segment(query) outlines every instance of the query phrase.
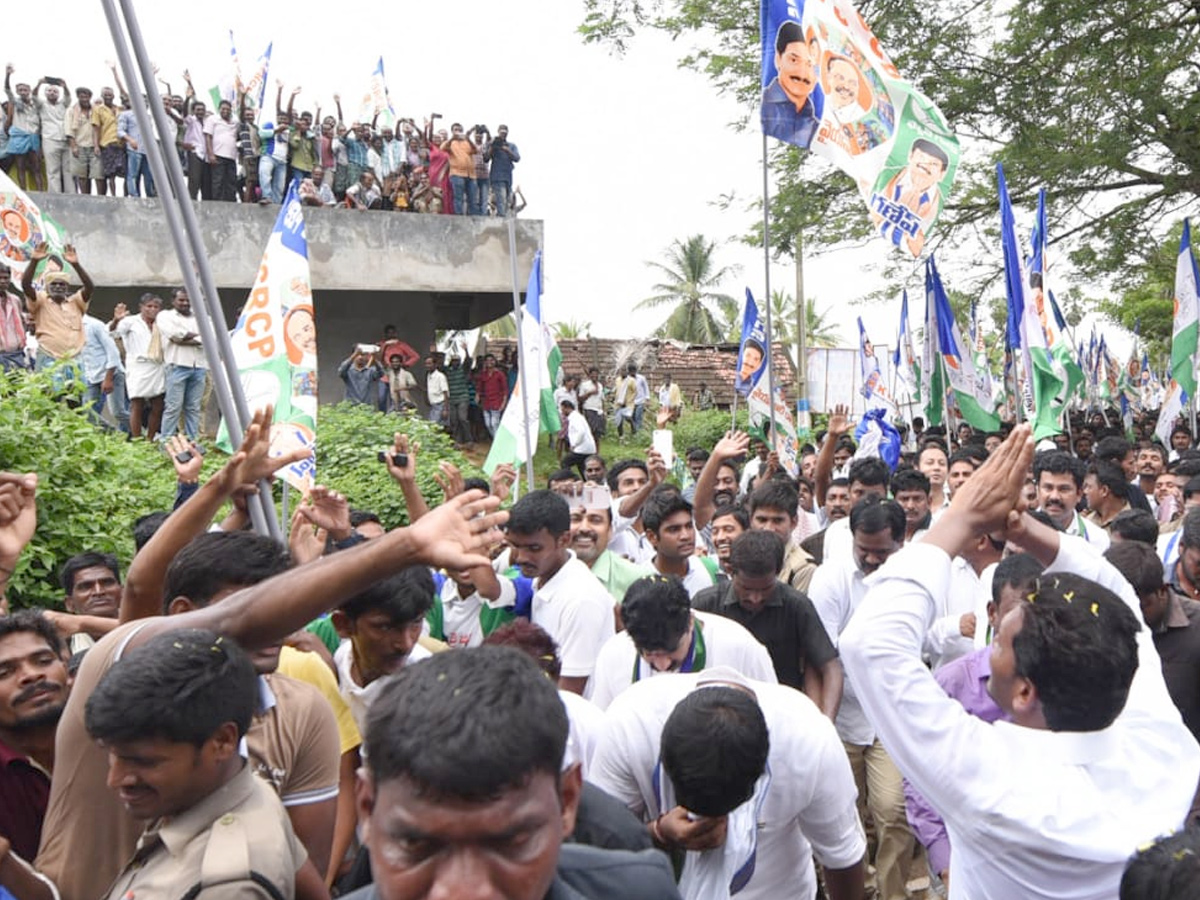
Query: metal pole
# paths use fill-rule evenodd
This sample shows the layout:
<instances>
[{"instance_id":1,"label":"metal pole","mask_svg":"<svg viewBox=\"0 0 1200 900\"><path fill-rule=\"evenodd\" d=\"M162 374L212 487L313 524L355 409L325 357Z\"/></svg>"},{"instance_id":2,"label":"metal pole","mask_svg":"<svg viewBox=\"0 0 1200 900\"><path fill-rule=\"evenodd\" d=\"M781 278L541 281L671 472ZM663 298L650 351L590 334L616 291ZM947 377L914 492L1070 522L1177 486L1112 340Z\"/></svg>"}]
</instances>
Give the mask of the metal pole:
<instances>
[{"instance_id":1,"label":"metal pole","mask_svg":"<svg viewBox=\"0 0 1200 900\"><path fill-rule=\"evenodd\" d=\"M807 373L807 306L804 292L802 231L798 229L795 240L797 332L797 398L796 402L797 418L797 436L805 438L811 435L811 421Z\"/></svg>"},{"instance_id":2,"label":"metal pole","mask_svg":"<svg viewBox=\"0 0 1200 900\"><path fill-rule=\"evenodd\" d=\"M764 273L764 285L766 312L766 325L765 330L769 400L770 432L768 447L774 450L776 439L775 416L775 383L773 359L773 339L770 280L769 183L768 150L768 137L765 131L762 137L763 200L763 215Z\"/></svg>"},{"instance_id":3,"label":"metal pole","mask_svg":"<svg viewBox=\"0 0 1200 900\"><path fill-rule=\"evenodd\" d=\"M526 458L526 472L530 491L535 490L533 455L530 437L529 395L527 387L526 362L522 322L522 313L517 270L515 215L510 208L506 221L508 234L514 316L517 324L518 371L521 390L524 421L523 434Z\"/></svg>"},{"instance_id":4,"label":"metal pole","mask_svg":"<svg viewBox=\"0 0 1200 900\"><path fill-rule=\"evenodd\" d=\"M133 109L144 138L149 163L160 193L159 199L166 216L185 286L193 303L214 390L232 443L238 445L251 418L234 361L228 331L196 218L174 147L175 128L166 115L154 78L154 74L131 0L120 0L130 43L126 44L113 0L102 0L115 48L134 101L140 84L150 106L154 127L150 127L145 108L135 101ZM269 480L262 479L256 497L250 500L248 507L255 530L283 543L283 536L276 519ZM137 61L136 69L128 51L130 44Z\"/></svg>"},{"instance_id":5,"label":"metal pole","mask_svg":"<svg viewBox=\"0 0 1200 900\"><path fill-rule=\"evenodd\" d=\"M736 421L737 403L739 394L736 388L736 379L732 406L731 419L731 430L736 430Z\"/></svg>"}]
</instances>

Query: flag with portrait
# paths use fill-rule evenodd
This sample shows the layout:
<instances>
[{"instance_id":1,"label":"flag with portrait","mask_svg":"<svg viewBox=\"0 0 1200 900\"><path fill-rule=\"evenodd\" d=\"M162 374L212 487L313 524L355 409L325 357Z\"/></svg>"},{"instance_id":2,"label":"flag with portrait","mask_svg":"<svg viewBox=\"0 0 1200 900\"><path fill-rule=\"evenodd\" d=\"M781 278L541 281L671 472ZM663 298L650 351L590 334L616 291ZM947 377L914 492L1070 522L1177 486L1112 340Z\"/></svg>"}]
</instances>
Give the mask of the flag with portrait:
<instances>
[{"instance_id":1,"label":"flag with portrait","mask_svg":"<svg viewBox=\"0 0 1200 900\"><path fill-rule=\"evenodd\" d=\"M765 134L813 152L835 164L856 182L876 233L912 257L919 257L953 184L959 158L959 142L937 106L902 76L850 0L761 0L762 65L760 122Z\"/></svg>"}]
</instances>

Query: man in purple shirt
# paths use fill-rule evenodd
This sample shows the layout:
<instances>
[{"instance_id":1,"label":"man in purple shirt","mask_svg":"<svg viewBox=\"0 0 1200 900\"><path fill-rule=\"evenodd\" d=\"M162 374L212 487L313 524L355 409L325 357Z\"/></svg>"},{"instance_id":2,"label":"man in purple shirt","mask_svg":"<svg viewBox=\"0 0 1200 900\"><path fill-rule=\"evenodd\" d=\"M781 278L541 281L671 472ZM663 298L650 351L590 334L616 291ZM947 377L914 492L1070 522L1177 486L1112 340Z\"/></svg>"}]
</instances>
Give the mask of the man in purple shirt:
<instances>
[{"instance_id":1,"label":"man in purple shirt","mask_svg":"<svg viewBox=\"0 0 1200 900\"><path fill-rule=\"evenodd\" d=\"M989 723L1008 718L988 693L987 685L991 672L990 663L991 645L976 650L941 667L934 672L935 679L948 696L958 701L968 713ZM1031 554L1021 553L1007 557L997 565L992 584L992 599L987 605L990 634L995 634L1003 617L1023 600L1031 582L1041 574L1043 567ZM951 849L947 830L941 815L905 780L904 785L907 818L916 837L927 850L930 870L938 873L943 882L948 882Z\"/></svg>"}]
</instances>

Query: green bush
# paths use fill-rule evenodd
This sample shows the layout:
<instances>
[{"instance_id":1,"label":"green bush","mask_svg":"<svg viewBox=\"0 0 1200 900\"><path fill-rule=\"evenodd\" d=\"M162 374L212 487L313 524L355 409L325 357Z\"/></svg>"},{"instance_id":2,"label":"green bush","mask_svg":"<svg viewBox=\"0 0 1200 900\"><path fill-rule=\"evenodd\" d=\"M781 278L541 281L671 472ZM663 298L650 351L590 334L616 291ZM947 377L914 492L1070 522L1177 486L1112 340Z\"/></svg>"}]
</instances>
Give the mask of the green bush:
<instances>
[{"instance_id":1,"label":"green bush","mask_svg":"<svg viewBox=\"0 0 1200 900\"><path fill-rule=\"evenodd\" d=\"M50 605L61 600L62 592L57 583L57 570L69 556L88 550L116 553L125 568L133 555L132 526L137 518L150 511L171 509L175 493L175 473L160 447L143 441L129 443L123 435L95 427L81 409L72 409L58 400L46 374L0 374L0 471L38 473L38 527L10 582L8 595L15 606Z\"/></svg>"},{"instance_id":2,"label":"green bush","mask_svg":"<svg viewBox=\"0 0 1200 900\"><path fill-rule=\"evenodd\" d=\"M673 425L675 454L683 456L689 448L698 447L710 451L731 427L731 412L716 410L696 411L685 408L679 420ZM744 405L739 404L737 415L737 428L744 431L748 429L748 417Z\"/></svg>"},{"instance_id":3,"label":"green bush","mask_svg":"<svg viewBox=\"0 0 1200 900\"><path fill-rule=\"evenodd\" d=\"M401 490L378 460L378 452L392 446L394 433L401 432L408 436L410 444L420 444L417 460L417 483L430 506L441 502L442 492L433 477L443 459L457 465L466 477L484 475L455 449L452 439L441 429L418 417L383 414L361 404L342 403L332 406L321 406L318 417L317 458L317 481L345 494L353 508L373 511L388 529L409 523Z\"/></svg>"}]
</instances>

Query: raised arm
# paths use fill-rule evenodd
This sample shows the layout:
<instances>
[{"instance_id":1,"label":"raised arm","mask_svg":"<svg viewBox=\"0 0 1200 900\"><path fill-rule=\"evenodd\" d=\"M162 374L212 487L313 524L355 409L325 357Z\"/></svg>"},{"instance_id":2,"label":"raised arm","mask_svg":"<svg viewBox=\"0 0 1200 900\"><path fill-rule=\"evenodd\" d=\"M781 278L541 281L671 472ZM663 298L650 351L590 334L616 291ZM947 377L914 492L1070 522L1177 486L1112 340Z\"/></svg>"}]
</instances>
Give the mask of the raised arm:
<instances>
[{"instance_id":1,"label":"raised arm","mask_svg":"<svg viewBox=\"0 0 1200 900\"><path fill-rule=\"evenodd\" d=\"M47 242L40 242L32 251L29 262L22 273L21 284L22 292L31 304L36 304L38 300L36 292L33 286L33 282L39 262L48 256L49 249Z\"/></svg>"},{"instance_id":2,"label":"raised arm","mask_svg":"<svg viewBox=\"0 0 1200 900\"><path fill-rule=\"evenodd\" d=\"M656 487L663 483L667 477L668 471L666 464L661 455L656 450L650 449L647 455L648 480L637 492L621 500L618 511L622 517L631 519L637 516L642 506Z\"/></svg>"},{"instance_id":3,"label":"raised arm","mask_svg":"<svg viewBox=\"0 0 1200 900\"><path fill-rule=\"evenodd\" d=\"M832 479L834 455L839 438L849 430L849 407L838 403L830 416L825 440L818 455L814 471L814 486L815 502L818 509L824 506L826 492Z\"/></svg>"},{"instance_id":4,"label":"raised arm","mask_svg":"<svg viewBox=\"0 0 1200 900\"><path fill-rule=\"evenodd\" d=\"M736 457L745 455L748 450L750 441L749 436L744 432L733 430L725 433L724 437L718 441L706 462L697 481L694 496L694 521L696 529L702 529L710 523L715 509L713 500L717 477L721 466Z\"/></svg>"},{"instance_id":5,"label":"raised arm","mask_svg":"<svg viewBox=\"0 0 1200 900\"><path fill-rule=\"evenodd\" d=\"M94 289L94 285L90 277L81 265L78 258L77 252L73 245L69 244L64 246L63 257L64 261L73 267L80 279L82 286L81 291L84 302L89 303Z\"/></svg>"},{"instance_id":6,"label":"raised arm","mask_svg":"<svg viewBox=\"0 0 1200 900\"><path fill-rule=\"evenodd\" d=\"M407 435L397 432L394 436L394 447L385 454L385 461L389 474L400 486L408 511L410 523L414 523L426 515L430 510L416 482L416 462L420 449L420 444L409 444ZM394 465L393 456L403 454L407 456L407 463L403 466Z\"/></svg>"}]
</instances>

